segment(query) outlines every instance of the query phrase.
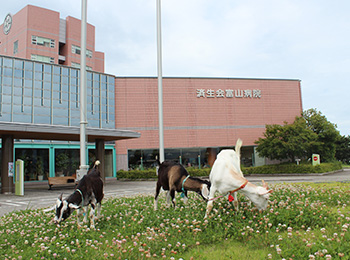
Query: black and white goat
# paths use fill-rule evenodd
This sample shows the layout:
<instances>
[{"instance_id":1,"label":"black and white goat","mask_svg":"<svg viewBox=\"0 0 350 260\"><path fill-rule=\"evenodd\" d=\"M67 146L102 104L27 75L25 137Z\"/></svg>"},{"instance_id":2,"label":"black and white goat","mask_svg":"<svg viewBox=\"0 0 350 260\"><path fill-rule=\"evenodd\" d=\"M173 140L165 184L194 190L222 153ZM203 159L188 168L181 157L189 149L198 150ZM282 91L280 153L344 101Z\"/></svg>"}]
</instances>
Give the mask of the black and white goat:
<instances>
[{"instance_id":1,"label":"black and white goat","mask_svg":"<svg viewBox=\"0 0 350 260\"><path fill-rule=\"evenodd\" d=\"M173 206L175 207L175 191L180 192L184 195L184 202L187 203L187 191L193 191L198 193L204 200L208 199L210 187L210 182L193 177L191 177L183 166L174 162L169 161L165 161L159 165L158 174L158 180L156 186L156 191L154 205L154 209L157 210L158 206L158 196L162 187L167 193L167 204L170 204L170 198L171 196Z\"/></svg>"},{"instance_id":2,"label":"black and white goat","mask_svg":"<svg viewBox=\"0 0 350 260\"><path fill-rule=\"evenodd\" d=\"M79 218L81 215L81 208L85 216L82 222L87 223L87 216L88 206L91 205L91 208L89 216L90 220L90 227L95 229L95 222L94 224L95 214L95 210L97 207L97 218L101 217L100 216L101 206L101 202L104 196L103 191L103 180L101 179L100 172L98 168L100 161L97 160L94 165L84 177L80 181L74 192L65 199L62 199L62 193L57 201L56 205L51 208L44 210L45 212L55 210L56 214L54 220L57 224L66 219L77 209L77 219L78 225L80 225Z\"/></svg>"}]
</instances>

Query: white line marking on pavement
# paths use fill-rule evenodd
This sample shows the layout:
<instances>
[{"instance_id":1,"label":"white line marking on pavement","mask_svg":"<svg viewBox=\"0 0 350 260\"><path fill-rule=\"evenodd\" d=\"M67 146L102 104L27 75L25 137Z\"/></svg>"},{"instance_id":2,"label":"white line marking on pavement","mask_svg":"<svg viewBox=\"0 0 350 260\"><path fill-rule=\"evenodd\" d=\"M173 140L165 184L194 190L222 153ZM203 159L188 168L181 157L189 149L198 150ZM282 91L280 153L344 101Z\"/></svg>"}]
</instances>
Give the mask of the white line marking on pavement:
<instances>
[{"instance_id":1,"label":"white line marking on pavement","mask_svg":"<svg viewBox=\"0 0 350 260\"><path fill-rule=\"evenodd\" d=\"M29 202L24 202L18 201L14 202L12 201L8 201L6 202L12 203L16 203L24 205L27 205L28 203Z\"/></svg>"},{"instance_id":2,"label":"white line marking on pavement","mask_svg":"<svg viewBox=\"0 0 350 260\"><path fill-rule=\"evenodd\" d=\"M3 204L11 206L20 207L21 205L9 202L1 202L1 204Z\"/></svg>"}]
</instances>

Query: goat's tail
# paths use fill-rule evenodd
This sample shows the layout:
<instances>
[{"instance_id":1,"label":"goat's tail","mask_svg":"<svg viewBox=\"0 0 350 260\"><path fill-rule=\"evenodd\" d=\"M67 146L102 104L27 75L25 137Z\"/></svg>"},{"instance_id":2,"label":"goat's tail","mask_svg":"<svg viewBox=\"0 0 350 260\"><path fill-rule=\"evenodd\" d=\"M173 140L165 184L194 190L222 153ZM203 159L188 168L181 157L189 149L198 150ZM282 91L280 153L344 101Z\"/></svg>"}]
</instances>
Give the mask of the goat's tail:
<instances>
[{"instance_id":1,"label":"goat's tail","mask_svg":"<svg viewBox=\"0 0 350 260\"><path fill-rule=\"evenodd\" d=\"M243 143L241 139L239 137L236 143L235 150L235 151L239 158L240 158L240 150Z\"/></svg>"},{"instance_id":2,"label":"goat's tail","mask_svg":"<svg viewBox=\"0 0 350 260\"><path fill-rule=\"evenodd\" d=\"M95 168L99 166L100 165L100 161L98 160L96 160L94 165L93 168Z\"/></svg>"}]
</instances>

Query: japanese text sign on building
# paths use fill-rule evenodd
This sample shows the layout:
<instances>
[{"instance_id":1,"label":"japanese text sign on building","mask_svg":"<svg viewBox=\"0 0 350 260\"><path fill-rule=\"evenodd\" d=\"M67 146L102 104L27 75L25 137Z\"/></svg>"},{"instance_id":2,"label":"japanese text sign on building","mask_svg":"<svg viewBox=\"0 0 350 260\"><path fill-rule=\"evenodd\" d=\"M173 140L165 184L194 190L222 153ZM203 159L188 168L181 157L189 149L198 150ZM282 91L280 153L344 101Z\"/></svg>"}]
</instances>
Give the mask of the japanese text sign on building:
<instances>
[{"instance_id":1,"label":"japanese text sign on building","mask_svg":"<svg viewBox=\"0 0 350 260\"><path fill-rule=\"evenodd\" d=\"M212 89L197 89L197 98L257 98L261 98L262 94L261 90L257 89L250 89L242 90L238 89L232 90L234 89L228 89L224 90L220 89L216 90Z\"/></svg>"}]
</instances>

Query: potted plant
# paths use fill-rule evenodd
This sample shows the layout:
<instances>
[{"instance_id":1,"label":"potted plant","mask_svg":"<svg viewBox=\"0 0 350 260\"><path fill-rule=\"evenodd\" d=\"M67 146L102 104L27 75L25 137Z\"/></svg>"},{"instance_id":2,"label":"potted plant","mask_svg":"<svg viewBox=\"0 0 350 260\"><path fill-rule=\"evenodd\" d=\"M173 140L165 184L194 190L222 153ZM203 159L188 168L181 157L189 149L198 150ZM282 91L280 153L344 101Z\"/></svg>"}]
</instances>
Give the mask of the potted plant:
<instances>
[{"instance_id":1,"label":"potted plant","mask_svg":"<svg viewBox=\"0 0 350 260\"><path fill-rule=\"evenodd\" d=\"M39 181L42 181L43 179L43 162L41 158L40 157L37 159L36 166L36 170L37 176Z\"/></svg>"},{"instance_id":2,"label":"potted plant","mask_svg":"<svg viewBox=\"0 0 350 260\"><path fill-rule=\"evenodd\" d=\"M69 156L68 155L64 153L59 153L57 157L55 163L55 165L56 175L60 176L64 176L66 174L64 174L67 169L69 160Z\"/></svg>"}]
</instances>

